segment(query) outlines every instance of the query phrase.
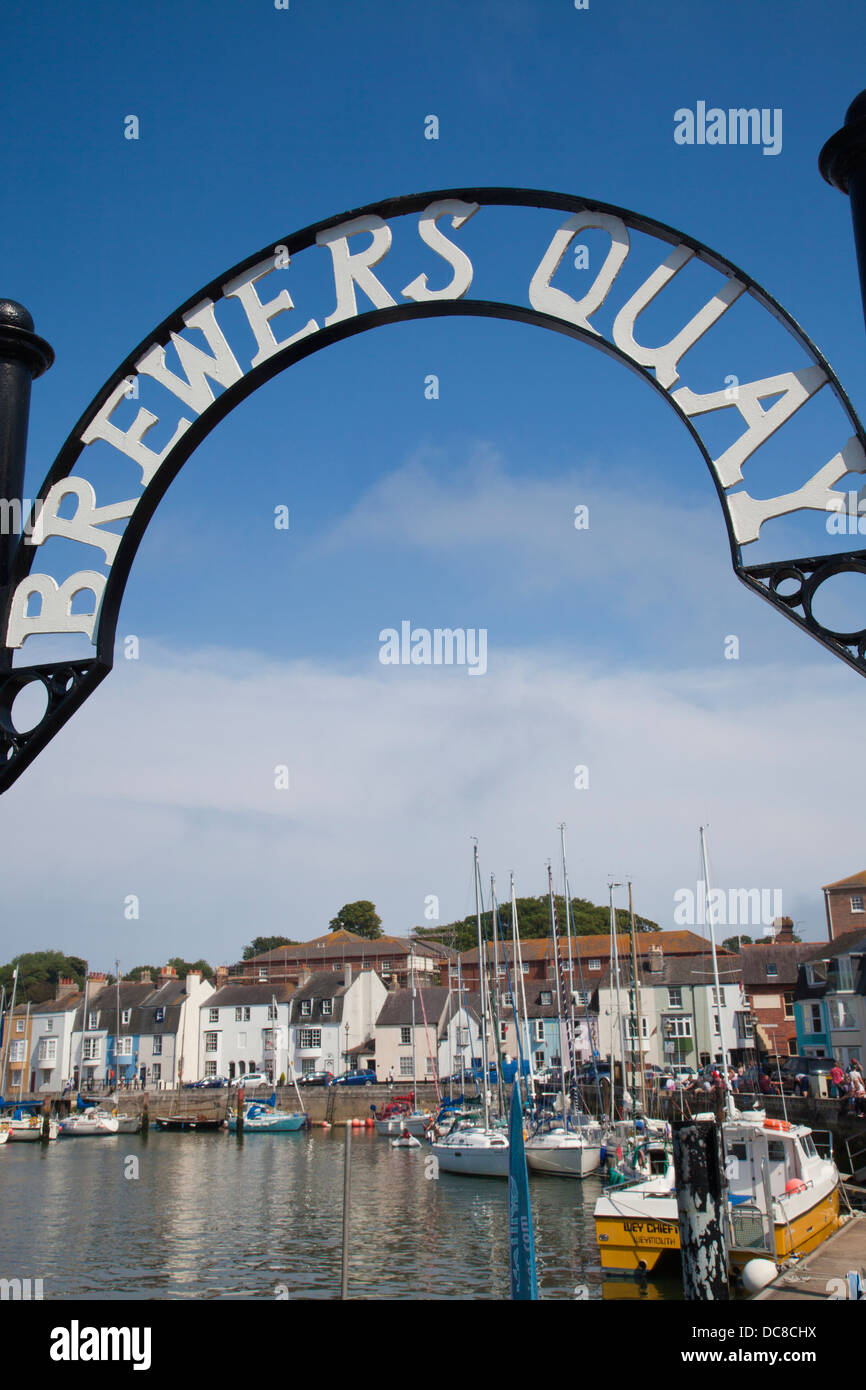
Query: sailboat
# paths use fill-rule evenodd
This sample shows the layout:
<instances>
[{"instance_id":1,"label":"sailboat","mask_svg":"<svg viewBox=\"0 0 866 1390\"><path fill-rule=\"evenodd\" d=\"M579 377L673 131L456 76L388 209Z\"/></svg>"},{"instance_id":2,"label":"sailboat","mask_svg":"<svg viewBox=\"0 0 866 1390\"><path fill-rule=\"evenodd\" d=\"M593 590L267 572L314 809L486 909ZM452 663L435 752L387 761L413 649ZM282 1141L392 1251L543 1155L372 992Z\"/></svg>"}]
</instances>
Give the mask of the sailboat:
<instances>
[{"instance_id":1,"label":"sailboat","mask_svg":"<svg viewBox=\"0 0 866 1390\"><path fill-rule=\"evenodd\" d=\"M491 1126L489 1108L489 1070L487 1024L487 993L486 964L481 919L480 890L480 875L477 844L474 848L474 871L481 1002L481 1024L483 1075L482 1084L483 1106L483 1124L456 1125L448 1134L431 1145L441 1171L478 1176L491 1176L507 1178L509 1173L509 1142L506 1131Z\"/></svg>"},{"instance_id":2,"label":"sailboat","mask_svg":"<svg viewBox=\"0 0 866 1390\"><path fill-rule=\"evenodd\" d=\"M605 1138L603 1128L577 1107L576 1062L572 1021L572 998L570 989L565 1000L565 977L560 948L552 873L548 865L551 929L554 951L554 967L557 973L557 1013L561 1040L565 1033L571 1071L571 1115L565 1088L565 1048L561 1047L561 1122L542 1121L525 1145L526 1159L530 1171L556 1176L583 1177L600 1167ZM566 875L565 889L568 902L568 884Z\"/></svg>"},{"instance_id":3,"label":"sailboat","mask_svg":"<svg viewBox=\"0 0 866 1390\"><path fill-rule=\"evenodd\" d=\"M726 1168L734 1174L728 1179L727 1242L729 1263L734 1270L759 1257L777 1262L815 1250L839 1225L839 1174L833 1159L819 1156L809 1127L766 1117L764 1110L738 1111L728 1090L726 1097L727 1115L721 1126ZM665 1256L679 1254L680 1242L674 1166L669 1160L662 1172L634 1184L606 1188L595 1205L594 1220L602 1267L608 1269L651 1271ZM707 899L716 999L721 998L704 828L700 829L700 840ZM730 1074L719 1008L719 1036L723 1076ZM695 1115L695 1120L715 1120L714 1114Z\"/></svg>"}]
</instances>

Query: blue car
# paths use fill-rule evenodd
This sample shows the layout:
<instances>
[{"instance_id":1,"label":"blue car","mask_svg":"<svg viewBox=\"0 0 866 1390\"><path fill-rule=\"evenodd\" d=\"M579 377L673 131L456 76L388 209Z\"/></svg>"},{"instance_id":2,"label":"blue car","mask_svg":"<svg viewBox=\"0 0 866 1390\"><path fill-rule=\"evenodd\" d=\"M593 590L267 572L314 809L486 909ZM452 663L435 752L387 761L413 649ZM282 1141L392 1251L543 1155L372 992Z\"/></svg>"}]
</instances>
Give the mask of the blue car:
<instances>
[{"instance_id":1,"label":"blue car","mask_svg":"<svg viewBox=\"0 0 866 1390\"><path fill-rule=\"evenodd\" d=\"M334 1078L326 1084L331 1085L357 1085L376 1084L377 1080L376 1073L372 1068L364 1071L348 1072Z\"/></svg>"}]
</instances>

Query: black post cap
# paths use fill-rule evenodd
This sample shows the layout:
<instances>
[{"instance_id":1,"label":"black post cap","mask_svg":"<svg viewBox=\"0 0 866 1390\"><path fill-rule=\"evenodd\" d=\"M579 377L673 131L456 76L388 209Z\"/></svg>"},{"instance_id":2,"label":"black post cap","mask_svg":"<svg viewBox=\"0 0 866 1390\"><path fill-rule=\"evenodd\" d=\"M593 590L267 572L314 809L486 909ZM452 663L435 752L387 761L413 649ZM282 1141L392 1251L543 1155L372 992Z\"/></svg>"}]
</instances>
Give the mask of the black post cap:
<instances>
[{"instance_id":1,"label":"black post cap","mask_svg":"<svg viewBox=\"0 0 866 1390\"><path fill-rule=\"evenodd\" d=\"M847 111L843 127L826 142L819 156L819 169L822 176L827 182L844 193L848 193L849 181L854 168L866 158L866 89L852 101Z\"/></svg>"},{"instance_id":2,"label":"black post cap","mask_svg":"<svg viewBox=\"0 0 866 1390\"><path fill-rule=\"evenodd\" d=\"M0 298L0 359L18 359L26 362L34 379L46 371L54 363L54 351L46 341L34 332L33 318L25 307L12 299Z\"/></svg>"}]
</instances>

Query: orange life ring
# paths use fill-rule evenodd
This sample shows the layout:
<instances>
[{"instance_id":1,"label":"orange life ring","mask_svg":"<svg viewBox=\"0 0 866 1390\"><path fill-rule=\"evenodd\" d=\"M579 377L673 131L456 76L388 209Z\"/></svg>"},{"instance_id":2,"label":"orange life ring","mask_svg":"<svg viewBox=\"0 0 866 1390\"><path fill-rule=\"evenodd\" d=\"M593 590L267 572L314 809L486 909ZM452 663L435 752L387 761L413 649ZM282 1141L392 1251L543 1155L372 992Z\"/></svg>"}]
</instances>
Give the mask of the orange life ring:
<instances>
[{"instance_id":1,"label":"orange life ring","mask_svg":"<svg viewBox=\"0 0 866 1390\"><path fill-rule=\"evenodd\" d=\"M789 1131L792 1127L789 1122L772 1119L765 1119L763 1128L776 1131Z\"/></svg>"}]
</instances>

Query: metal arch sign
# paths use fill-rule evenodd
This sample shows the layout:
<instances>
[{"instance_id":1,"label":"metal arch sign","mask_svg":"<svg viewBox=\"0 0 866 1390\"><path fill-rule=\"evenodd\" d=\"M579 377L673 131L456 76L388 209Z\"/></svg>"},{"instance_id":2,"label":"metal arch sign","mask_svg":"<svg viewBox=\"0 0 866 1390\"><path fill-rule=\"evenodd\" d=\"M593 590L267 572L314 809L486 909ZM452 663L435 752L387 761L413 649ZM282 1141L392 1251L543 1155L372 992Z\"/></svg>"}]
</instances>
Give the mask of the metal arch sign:
<instances>
[{"instance_id":1,"label":"metal arch sign","mask_svg":"<svg viewBox=\"0 0 866 1390\"><path fill-rule=\"evenodd\" d=\"M331 343L385 323L448 315L475 315L530 323L579 339L621 362L648 381L678 415L710 469L725 518L734 570L741 580L844 660L866 675L866 631L833 632L814 619L811 600L824 580L843 571L866 573L866 549L745 567L741 548L757 540L764 525L795 512L842 510L846 496L835 487L848 473L866 474L866 438L846 394L821 353L780 305L746 274L695 239L627 210L563 194L506 188L473 188L418 194L386 200L306 228L249 257L199 291L146 337L102 387L69 436L46 478L15 554L4 598L0 691L0 792L10 786L110 670L122 594L141 538L168 485L200 442L229 411L275 374ZM780 360L777 373L727 389L698 392L682 379L683 359L744 295L787 331L809 361L804 368ZM468 219L492 207L531 208L560 215L539 228L537 247L515 301L469 298L476 268L461 243ZM827 454L796 471L789 489L773 498L754 496L747 473L763 445L824 387L829 385L844 418ZM714 293L667 341L652 346L640 341L638 319L691 262L704 264L718 276ZM312 248L328 258L333 303L320 304L314 317L297 311L285 278L294 257ZM579 297L553 282L564 256L581 232L601 232L607 247L603 262ZM13 660L31 637L83 633L94 646L94 657L23 666ZM387 274L393 222L417 218L408 234L430 268L399 290ZM663 244L653 272L626 297L618 286L636 234ZM31 682L40 682L48 696L44 717L33 729L20 733L12 722L12 701ZM97 492L78 466L97 443L111 450L117 486ZM740 431L728 447L716 452L700 431L703 424L730 409ZM229 300L238 304L255 352L241 352L224 310ZM81 560L52 574L44 546L59 537ZM612 295L613 315L609 330L599 327L601 309ZM168 440L158 449L148 439L152 431ZM146 390L157 411L136 403Z\"/></svg>"}]
</instances>

